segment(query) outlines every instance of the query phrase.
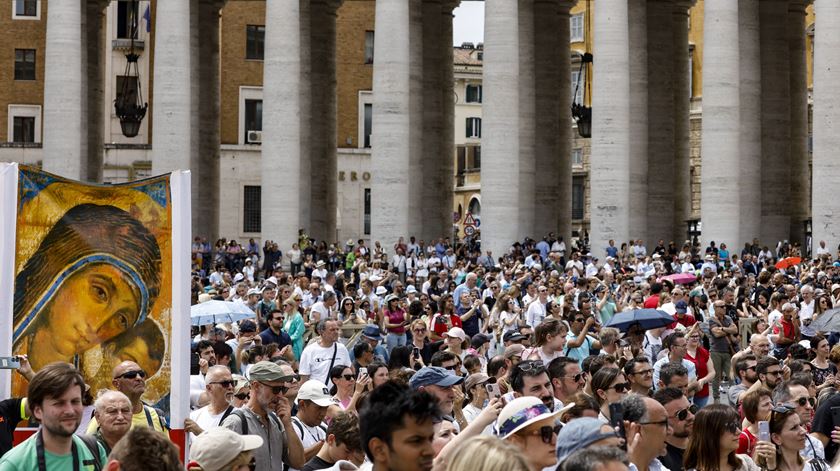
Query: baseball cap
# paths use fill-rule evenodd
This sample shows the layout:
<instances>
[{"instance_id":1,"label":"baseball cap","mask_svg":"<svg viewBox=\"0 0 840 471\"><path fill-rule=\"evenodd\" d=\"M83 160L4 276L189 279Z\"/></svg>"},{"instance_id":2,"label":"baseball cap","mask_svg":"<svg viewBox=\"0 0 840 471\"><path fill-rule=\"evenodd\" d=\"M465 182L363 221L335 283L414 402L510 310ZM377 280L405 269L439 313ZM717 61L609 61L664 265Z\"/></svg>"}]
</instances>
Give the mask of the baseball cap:
<instances>
[{"instance_id":1,"label":"baseball cap","mask_svg":"<svg viewBox=\"0 0 840 471\"><path fill-rule=\"evenodd\" d=\"M498 434L499 438L505 439L517 432L534 423L557 415L560 411L554 412L550 411L542 402L540 398L530 396L517 398L508 403L502 410L497 418Z\"/></svg>"},{"instance_id":2,"label":"baseball cap","mask_svg":"<svg viewBox=\"0 0 840 471\"><path fill-rule=\"evenodd\" d=\"M235 381L234 390L234 394L240 394L245 387L249 387L250 385L249 381L243 375L234 374L231 378Z\"/></svg>"},{"instance_id":3,"label":"baseball cap","mask_svg":"<svg viewBox=\"0 0 840 471\"><path fill-rule=\"evenodd\" d=\"M468 391L478 384L483 384L489 380L489 376L485 374L481 373L474 373L476 374L469 375L465 381L465 391Z\"/></svg>"},{"instance_id":4,"label":"baseball cap","mask_svg":"<svg viewBox=\"0 0 840 471\"><path fill-rule=\"evenodd\" d=\"M204 471L220 471L242 452L257 449L263 445L263 439L257 435L241 435L223 427L217 427L207 430L195 438L190 449L190 456L192 460L198 463Z\"/></svg>"},{"instance_id":5,"label":"baseball cap","mask_svg":"<svg viewBox=\"0 0 840 471\"><path fill-rule=\"evenodd\" d=\"M598 419L590 417L583 417L569 421L559 432L557 438L556 453L558 460L558 464L564 460L575 451L585 448L596 442L605 438L616 437L616 432L602 432L601 429L606 423Z\"/></svg>"},{"instance_id":6,"label":"baseball cap","mask_svg":"<svg viewBox=\"0 0 840 471\"><path fill-rule=\"evenodd\" d=\"M323 408L331 405L338 404L338 399L333 398L325 384L316 380L309 380L302 384L297 395L295 402L302 400L308 400Z\"/></svg>"},{"instance_id":7,"label":"baseball cap","mask_svg":"<svg viewBox=\"0 0 840 471\"><path fill-rule=\"evenodd\" d=\"M381 296L381 295L385 295L387 293L387 289L383 286L378 286L375 291L375 294Z\"/></svg>"},{"instance_id":8,"label":"baseball cap","mask_svg":"<svg viewBox=\"0 0 840 471\"><path fill-rule=\"evenodd\" d=\"M449 331L444 333L443 336L454 337L458 338L463 341L464 340L466 340L466 334L462 328L458 327L452 327Z\"/></svg>"},{"instance_id":9,"label":"baseball cap","mask_svg":"<svg viewBox=\"0 0 840 471\"><path fill-rule=\"evenodd\" d=\"M260 295L261 293L262 292L258 289L256 288L252 288L247 292L247 296L256 295Z\"/></svg>"},{"instance_id":10,"label":"baseball cap","mask_svg":"<svg viewBox=\"0 0 840 471\"><path fill-rule=\"evenodd\" d=\"M365 326L362 332L362 336L372 339L377 340L381 340L382 334L381 336L381 331L378 325L371 324L366 326Z\"/></svg>"},{"instance_id":11,"label":"baseball cap","mask_svg":"<svg viewBox=\"0 0 840 471\"><path fill-rule=\"evenodd\" d=\"M503 342L517 342L522 340L526 338L524 335L514 330L506 332L503 336Z\"/></svg>"},{"instance_id":12,"label":"baseball cap","mask_svg":"<svg viewBox=\"0 0 840 471\"><path fill-rule=\"evenodd\" d=\"M260 361L252 366L249 371L250 381L266 382L287 380L288 376L283 371L281 367L275 363L270 361Z\"/></svg>"},{"instance_id":13,"label":"baseball cap","mask_svg":"<svg viewBox=\"0 0 840 471\"><path fill-rule=\"evenodd\" d=\"M479 334L474 335L471 339L470 343L472 348L478 349L479 348L490 341L490 337L484 334L479 333Z\"/></svg>"},{"instance_id":14,"label":"baseball cap","mask_svg":"<svg viewBox=\"0 0 840 471\"><path fill-rule=\"evenodd\" d=\"M448 370L440 367L423 367L411 377L409 384L412 389L417 389L422 386L426 386L435 385L443 387L449 387L463 382L465 378L455 375Z\"/></svg>"},{"instance_id":15,"label":"baseball cap","mask_svg":"<svg viewBox=\"0 0 840 471\"><path fill-rule=\"evenodd\" d=\"M257 328L254 322L250 320L244 320L239 322L239 333L249 333L256 332Z\"/></svg>"},{"instance_id":16,"label":"baseball cap","mask_svg":"<svg viewBox=\"0 0 840 471\"><path fill-rule=\"evenodd\" d=\"M520 356L525 349L524 345L518 344L512 344L505 348L504 353L504 358L510 359L514 356Z\"/></svg>"},{"instance_id":17,"label":"baseball cap","mask_svg":"<svg viewBox=\"0 0 840 471\"><path fill-rule=\"evenodd\" d=\"M417 291L414 285L408 285L406 289L406 293L416 293Z\"/></svg>"},{"instance_id":18,"label":"baseball cap","mask_svg":"<svg viewBox=\"0 0 840 471\"><path fill-rule=\"evenodd\" d=\"M676 303L675 304L675 309L677 313L679 313L683 314L687 312L687 308L688 306L686 302L681 300Z\"/></svg>"}]
</instances>

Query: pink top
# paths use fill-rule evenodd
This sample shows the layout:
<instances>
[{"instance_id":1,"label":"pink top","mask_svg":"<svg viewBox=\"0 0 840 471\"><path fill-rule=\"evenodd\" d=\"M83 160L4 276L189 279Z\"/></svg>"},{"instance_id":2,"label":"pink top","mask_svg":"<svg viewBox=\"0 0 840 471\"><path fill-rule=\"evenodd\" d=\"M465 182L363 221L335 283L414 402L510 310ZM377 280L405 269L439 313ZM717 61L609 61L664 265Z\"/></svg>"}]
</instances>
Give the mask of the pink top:
<instances>
[{"instance_id":1,"label":"pink top","mask_svg":"<svg viewBox=\"0 0 840 471\"><path fill-rule=\"evenodd\" d=\"M405 313L402 309L398 309L392 312L387 309L383 311L385 316L387 320L386 323L389 324L400 324L405 321ZM399 327L388 328L388 333L397 334L405 334L405 329L404 325Z\"/></svg>"}]
</instances>

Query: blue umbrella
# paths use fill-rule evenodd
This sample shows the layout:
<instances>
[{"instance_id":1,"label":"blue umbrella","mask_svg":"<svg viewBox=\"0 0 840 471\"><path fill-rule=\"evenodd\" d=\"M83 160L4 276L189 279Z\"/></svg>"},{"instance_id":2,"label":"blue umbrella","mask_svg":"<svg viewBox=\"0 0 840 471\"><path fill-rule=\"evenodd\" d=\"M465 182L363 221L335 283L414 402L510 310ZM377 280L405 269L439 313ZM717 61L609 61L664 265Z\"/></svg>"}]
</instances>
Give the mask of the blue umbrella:
<instances>
[{"instance_id":1,"label":"blue umbrella","mask_svg":"<svg viewBox=\"0 0 840 471\"><path fill-rule=\"evenodd\" d=\"M204 325L239 321L244 319L255 318L256 314L252 311L244 304L240 302L232 302L212 300L191 306L190 312L191 322L192 325Z\"/></svg>"},{"instance_id":2,"label":"blue umbrella","mask_svg":"<svg viewBox=\"0 0 840 471\"><path fill-rule=\"evenodd\" d=\"M647 330L666 326L676 321L675 318L668 313L664 311L653 309L638 309L627 311L616 314L606 325L606 327L613 327L618 329L623 332L627 332L632 325L639 325L642 330Z\"/></svg>"}]
</instances>

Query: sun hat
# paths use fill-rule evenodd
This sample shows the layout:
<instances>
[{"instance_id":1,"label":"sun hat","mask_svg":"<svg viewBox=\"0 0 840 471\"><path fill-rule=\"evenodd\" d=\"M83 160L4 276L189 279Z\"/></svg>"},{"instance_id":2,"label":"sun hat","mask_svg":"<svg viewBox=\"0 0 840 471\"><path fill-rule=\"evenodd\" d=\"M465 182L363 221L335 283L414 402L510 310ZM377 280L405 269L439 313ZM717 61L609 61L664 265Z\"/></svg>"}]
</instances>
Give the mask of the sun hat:
<instances>
[{"instance_id":1,"label":"sun hat","mask_svg":"<svg viewBox=\"0 0 840 471\"><path fill-rule=\"evenodd\" d=\"M551 412L539 398L530 396L517 398L509 402L501 411L497 420L498 438L505 439L528 426L539 421L556 416L559 412Z\"/></svg>"},{"instance_id":2,"label":"sun hat","mask_svg":"<svg viewBox=\"0 0 840 471\"><path fill-rule=\"evenodd\" d=\"M443 336L460 338L459 339L462 341L466 340L466 334L462 328L458 327L453 327L448 331L444 333L443 332Z\"/></svg>"},{"instance_id":3,"label":"sun hat","mask_svg":"<svg viewBox=\"0 0 840 471\"><path fill-rule=\"evenodd\" d=\"M263 444L263 438L257 435L240 435L229 429L222 427L214 427L197 436L190 447L190 456L192 460L199 464L204 471L221 471L242 452L260 448Z\"/></svg>"},{"instance_id":4,"label":"sun hat","mask_svg":"<svg viewBox=\"0 0 840 471\"><path fill-rule=\"evenodd\" d=\"M385 295L387 293L387 289L383 286L378 286L375 291L375 294L379 296Z\"/></svg>"}]
</instances>

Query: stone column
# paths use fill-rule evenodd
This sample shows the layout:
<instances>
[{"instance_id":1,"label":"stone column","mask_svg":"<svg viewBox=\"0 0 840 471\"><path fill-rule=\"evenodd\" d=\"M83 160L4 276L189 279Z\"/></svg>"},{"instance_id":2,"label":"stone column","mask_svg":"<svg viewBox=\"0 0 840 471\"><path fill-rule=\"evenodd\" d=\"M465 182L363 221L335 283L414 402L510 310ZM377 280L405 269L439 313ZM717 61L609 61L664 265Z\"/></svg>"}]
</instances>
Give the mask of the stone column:
<instances>
[{"instance_id":1,"label":"stone column","mask_svg":"<svg viewBox=\"0 0 840 471\"><path fill-rule=\"evenodd\" d=\"M739 176L739 180L740 216L737 240L732 241L724 240L732 250L739 249L743 243L760 236L759 229L762 215L761 208L762 189L760 177L761 159L761 99L762 83L758 0L745 0L739 3L739 41L740 109ZM705 241L714 240L719 244L721 240L709 239L704 236Z\"/></svg>"},{"instance_id":2,"label":"stone column","mask_svg":"<svg viewBox=\"0 0 840 471\"><path fill-rule=\"evenodd\" d=\"M648 244L654 244L657 239L664 239L666 243L676 239L675 212L675 181L677 177L674 138L675 129L674 96L674 51L676 47L673 40L673 6L670 0L655 0L647 3L647 44L652 45L647 51L648 100L646 113L649 129L647 134L648 150L647 183L647 212L646 216Z\"/></svg>"},{"instance_id":3,"label":"stone column","mask_svg":"<svg viewBox=\"0 0 840 471\"><path fill-rule=\"evenodd\" d=\"M690 147L690 99L691 95L690 84L688 25L688 10L694 2L688 1L677 1L672 8L672 22L673 84L674 142L674 174L673 183L674 215L673 219L674 239L678 246L687 238L687 229L686 222L691 216Z\"/></svg>"},{"instance_id":4,"label":"stone column","mask_svg":"<svg viewBox=\"0 0 840 471\"><path fill-rule=\"evenodd\" d=\"M518 215L519 230L515 239L509 240L510 244L527 236L539 240L544 234L535 233L535 192L536 188L535 135L536 112L535 101L535 94L534 7L533 0L517 0L519 4L518 18L519 24L519 126L519 149L518 153L519 169L518 192L519 192Z\"/></svg>"},{"instance_id":5,"label":"stone column","mask_svg":"<svg viewBox=\"0 0 840 471\"><path fill-rule=\"evenodd\" d=\"M569 117L568 108L559 106L559 94L568 95L569 86L564 87L560 84L559 63L569 64L569 54L564 46L569 44L569 22L561 23L558 14L558 2L554 0L536 0L533 5L534 31L533 55L534 65L535 114L538 118L539 125L535 126L535 149L534 154L536 171L533 185L535 208L534 236L537 240L551 232L557 232L560 217L562 194L559 188L561 178L570 176L570 165L562 166L569 161L569 149L564 149L561 153L560 138L560 129L571 127L565 119L561 128L561 116Z\"/></svg>"},{"instance_id":6,"label":"stone column","mask_svg":"<svg viewBox=\"0 0 840 471\"><path fill-rule=\"evenodd\" d=\"M648 235L648 192L653 181L649 170L648 141L648 51L647 28L647 0L628 0L629 36L630 111L629 128L630 132L629 185L630 193L629 206L625 203L625 210L629 210L629 238L644 239L645 244L650 244L648 237L658 237L652 231ZM599 55L596 47L595 55Z\"/></svg>"},{"instance_id":7,"label":"stone column","mask_svg":"<svg viewBox=\"0 0 840 471\"><path fill-rule=\"evenodd\" d=\"M311 219L310 234L318 240L335 241L337 236L336 231L337 180L336 129L337 110L336 93L336 11L339 5L336 0L313 0L310 5L311 69L311 90L312 104L310 116L311 137L308 141L311 151L311 186L303 191L311 194Z\"/></svg>"},{"instance_id":8,"label":"stone column","mask_svg":"<svg viewBox=\"0 0 840 471\"><path fill-rule=\"evenodd\" d=\"M305 233L317 239L312 221L313 199L313 193L320 191L321 182L318 178L318 168L313 172L312 158L314 147L321 142L321 138L313 139L312 129L313 124L313 86L312 63L312 49L311 45L312 37L310 0L299 0L300 46L300 80L299 84L300 106L300 168L299 172L301 184L299 206L300 228L305 228Z\"/></svg>"},{"instance_id":9,"label":"stone column","mask_svg":"<svg viewBox=\"0 0 840 471\"><path fill-rule=\"evenodd\" d=\"M570 9L578 0L559 0L558 5L558 26L557 33L558 48L554 55L554 59L557 64L557 87L560 92L557 96L557 106L559 110L558 149L556 157L559 169L559 175L556 186L556 190L558 194L557 229L557 235L567 241L571 241L572 199L572 166L571 157L572 143L571 92L571 68L570 57L567 50L564 46L570 43Z\"/></svg>"},{"instance_id":10,"label":"stone column","mask_svg":"<svg viewBox=\"0 0 840 471\"><path fill-rule=\"evenodd\" d=\"M193 187L198 192L193 194L193 232L214 241L219 235L220 179L220 70L219 66L220 54L219 30L220 26L220 11L225 2L221 0L202 0L199 4L198 18L199 48L198 78L199 86L198 113L198 150L195 164L191 166Z\"/></svg>"},{"instance_id":11,"label":"stone column","mask_svg":"<svg viewBox=\"0 0 840 471\"><path fill-rule=\"evenodd\" d=\"M300 166L301 141L300 136L301 125L300 82L301 75L300 4L298 0L277 0L266 2L264 74L263 85L263 135L261 163L262 169L262 238L276 241L286 251L296 240L300 226L300 195L301 191Z\"/></svg>"},{"instance_id":12,"label":"stone column","mask_svg":"<svg viewBox=\"0 0 840 471\"><path fill-rule=\"evenodd\" d=\"M630 138L631 126L630 103L630 62L628 0L598 0L594 3L594 50L597 55L593 72L593 130L591 156L591 229L590 238L593 254L602 255L609 239L615 239L618 244L631 236L630 203L631 199L630 176L631 169Z\"/></svg>"},{"instance_id":13,"label":"stone column","mask_svg":"<svg viewBox=\"0 0 840 471\"><path fill-rule=\"evenodd\" d=\"M85 3L77 0L50 3L47 13L45 61L43 127L43 170L65 177L80 180L87 180L87 140L84 135L86 119L87 74L83 60L86 56L83 23L87 13Z\"/></svg>"},{"instance_id":14,"label":"stone column","mask_svg":"<svg viewBox=\"0 0 840 471\"><path fill-rule=\"evenodd\" d=\"M519 146L519 114L513 110L519 110L519 41L518 2L509 0L485 0L485 46L483 70L483 118L481 179L482 183L482 250L491 250L495 257L502 256L521 233L518 223L519 197L518 176L520 172Z\"/></svg>"},{"instance_id":15,"label":"stone column","mask_svg":"<svg viewBox=\"0 0 840 471\"><path fill-rule=\"evenodd\" d=\"M424 35L424 6L422 1L409 2L409 29L402 34L408 34L409 44L409 118L410 124L408 145L410 154L408 182L409 204L403 211L408 213L408 224L404 233L399 235L404 236L406 241L412 235L416 236L423 233L425 229L422 217L422 207L423 185L418 181L423 175L423 169L429 164L424 161L424 151L427 146L433 149L438 148L439 142L431 142L425 138L423 133L424 101L424 54L428 44ZM396 239L387 246L392 254Z\"/></svg>"},{"instance_id":16,"label":"stone column","mask_svg":"<svg viewBox=\"0 0 840 471\"><path fill-rule=\"evenodd\" d=\"M825 240L829 248L837 247L840 242L840 199L836 194L836 186L840 178L840 159L837 159L837 151L840 147L840 79L840 3L830 0L815 0L815 26L813 106L813 175L811 200L813 223L813 241Z\"/></svg>"},{"instance_id":17,"label":"stone column","mask_svg":"<svg viewBox=\"0 0 840 471\"><path fill-rule=\"evenodd\" d=\"M732 45L738 44L739 25L738 20L738 3L727 0L706 0L704 6L703 115L715 119L704 119L702 132L703 165L701 187L701 202L702 236L704 243L709 241L724 242L734 249L740 237L739 230L740 225L739 186L741 182L739 167L739 130L740 118L739 95L739 50Z\"/></svg>"},{"instance_id":18,"label":"stone column","mask_svg":"<svg viewBox=\"0 0 840 471\"><path fill-rule=\"evenodd\" d=\"M441 4L439 0L425 0L422 4L422 31L423 41L422 60L423 64L422 121L424 139L422 162L416 162L416 175L423 175L422 181L412 185L421 192L420 201L420 209L424 223L421 228L421 232L413 235L426 241L446 235L441 226L441 206L445 201L443 194L452 192L443 185L443 176L442 167L444 159L452 160L452 149L447 150L442 140L443 132L446 122L443 118L443 101L445 97L442 89L444 82L445 57L441 42L451 50L451 40L442 37L442 27L444 19L441 13Z\"/></svg>"},{"instance_id":19,"label":"stone column","mask_svg":"<svg viewBox=\"0 0 840 471\"><path fill-rule=\"evenodd\" d=\"M82 62L86 64L86 119L82 126L87 128L87 132L82 134L86 142L85 146L87 153L85 157L87 167L84 171L85 179L92 182L101 182L104 160L105 94L105 72L103 56L106 44L104 23L106 16L105 12L108 2L103 0L87 1L85 30L86 38L86 59Z\"/></svg>"},{"instance_id":20,"label":"stone column","mask_svg":"<svg viewBox=\"0 0 840 471\"><path fill-rule=\"evenodd\" d=\"M791 116L789 43L787 31L788 0L763 0L759 2L761 63L761 100L762 152L761 172L762 194L760 237L763 243L774 245L780 240L789 239L791 202L790 197L790 120Z\"/></svg>"},{"instance_id":21,"label":"stone column","mask_svg":"<svg viewBox=\"0 0 840 471\"><path fill-rule=\"evenodd\" d=\"M411 132L409 91L410 83L410 45L409 41L410 11L408 3L403 0L380 0L376 2L375 22L377 29L376 57L373 73L373 107L372 162L373 173L372 190L372 230L371 239L381 241L385 248L391 248L400 236L408 235L410 222L409 204L410 160L411 151L409 145Z\"/></svg>"},{"instance_id":22,"label":"stone column","mask_svg":"<svg viewBox=\"0 0 840 471\"><path fill-rule=\"evenodd\" d=\"M810 216L810 174L808 148L808 89L806 56L805 7L811 1L799 0L790 2L787 21L790 68L789 72L790 94L790 165L789 169L791 190L790 199L791 214L790 227L791 241L805 245L804 221Z\"/></svg>"},{"instance_id":23,"label":"stone column","mask_svg":"<svg viewBox=\"0 0 840 471\"><path fill-rule=\"evenodd\" d=\"M155 20L155 45L153 94L154 100L152 108L152 173L158 174L180 169L191 170L194 152L192 135L193 129L199 124L194 121L192 88L197 87L193 76L192 21L193 6L191 2L159 2L156 7ZM192 211L194 222L198 211ZM194 183L199 178L191 178Z\"/></svg>"},{"instance_id":24,"label":"stone column","mask_svg":"<svg viewBox=\"0 0 840 471\"><path fill-rule=\"evenodd\" d=\"M442 192L438 197L440 201L436 227L438 228L432 235L436 237L452 235L452 218L454 202L454 176L455 172L454 159L454 109L455 105L454 88L453 29L453 10L461 0L443 0L441 6L441 14L440 39L437 43L442 55L441 60L442 71L441 76L442 85L440 89L443 119L442 133L440 137L441 157L440 175Z\"/></svg>"}]
</instances>

